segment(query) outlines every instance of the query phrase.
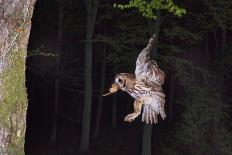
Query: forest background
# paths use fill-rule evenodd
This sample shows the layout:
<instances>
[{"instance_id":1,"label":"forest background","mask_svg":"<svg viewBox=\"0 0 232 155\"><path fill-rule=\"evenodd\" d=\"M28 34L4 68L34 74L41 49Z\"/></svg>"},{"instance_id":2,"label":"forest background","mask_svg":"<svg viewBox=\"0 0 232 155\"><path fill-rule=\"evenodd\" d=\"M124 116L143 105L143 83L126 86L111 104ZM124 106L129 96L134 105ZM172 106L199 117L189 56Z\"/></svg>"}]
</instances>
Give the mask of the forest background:
<instances>
[{"instance_id":1,"label":"forest background","mask_svg":"<svg viewBox=\"0 0 232 155\"><path fill-rule=\"evenodd\" d=\"M26 110L27 109L27 123L25 146L25 154L92 154L139 154L148 155L165 154L192 155L213 154L228 155L232 153L231 112L232 46L231 30L232 10L232 2L228 0L175 1L175 5L169 0L165 4L157 2L154 8L143 1L126 5L118 5L121 1L96 1L88 0L84 1L38 0L35 4L33 17L30 23L34 1L14 1L30 9L23 12L22 17L14 16L9 11L9 18L6 10L2 13L1 32L5 32L4 22L12 25L9 35L9 42L14 41L14 37L18 34L30 33L27 56L26 83L29 101L28 106L23 83L25 79L24 72L26 38L20 41L16 39L12 50L7 51L4 42L5 38L1 37L1 64L8 64L1 67L1 88L0 125L2 136L9 152L15 152L19 150L23 153ZM140 117L134 122L130 124L123 121L124 116L132 110L132 98L121 92L105 99L101 96L107 89L117 73L124 72L134 73L135 61L139 53L146 45L150 37L154 32L157 36L156 47L152 54L152 58L157 61L160 68L165 71L166 77L164 88L166 96L166 109L167 117L165 121L160 121L158 125L146 125L142 123ZM22 27L32 23L31 30L25 27L26 33ZM19 17L21 26L17 25L16 19L12 17ZM20 10L19 4L14 6ZM19 49L24 45L23 52Z\"/></svg>"}]
</instances>

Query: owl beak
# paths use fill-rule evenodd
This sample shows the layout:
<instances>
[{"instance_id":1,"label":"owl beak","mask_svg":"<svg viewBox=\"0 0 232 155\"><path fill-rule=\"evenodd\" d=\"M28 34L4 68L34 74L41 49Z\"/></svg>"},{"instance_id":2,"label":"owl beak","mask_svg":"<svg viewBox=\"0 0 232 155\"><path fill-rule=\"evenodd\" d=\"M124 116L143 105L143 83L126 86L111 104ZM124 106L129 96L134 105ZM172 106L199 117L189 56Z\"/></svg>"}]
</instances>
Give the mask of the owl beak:
<instances>
[{"instance_id":1,"label":"owl beak","mask_svg":"<svg viewBox=\"0 0 232 155\"><path fill-rule=\"evenodd\" d=\"M107 96L111 94L116 93L119 89L119 88L116 84L112 84L111 88L109 89L109 93L104 94L101 96Z\"/></svg>"}]
</instances>

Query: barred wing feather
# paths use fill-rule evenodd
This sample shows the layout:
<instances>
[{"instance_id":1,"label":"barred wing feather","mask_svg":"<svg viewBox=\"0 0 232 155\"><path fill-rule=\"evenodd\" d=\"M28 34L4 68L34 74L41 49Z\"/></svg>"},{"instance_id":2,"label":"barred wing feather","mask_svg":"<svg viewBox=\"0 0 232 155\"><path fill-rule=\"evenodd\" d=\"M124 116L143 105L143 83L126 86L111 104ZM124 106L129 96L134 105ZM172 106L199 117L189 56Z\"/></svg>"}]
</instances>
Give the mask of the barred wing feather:
<instances>
[{"instance_id":1,"label":"barred wing feather","mask_svg":"<svg viewBox=\"0 0 232 155\"><path fill-rule=\"evenodd\" d=\"M148 124L149 123L153 124L154 122L155 124L158 123L158 115L161 115L162 119L164 120L166 116L164 108L165 101L164 96L154 95L145 99L143 105L144 105L143 108L142 119L143 123L144 121Z\"/></svg>"},{"instance_id":2,"label":"barred wing feather","mask_svg":"<svg viewBox=\"0 0 232 155\"><path fill-rule=\"evenodd\" d=\"M144 82L146 85L153 86L154 84L161 85L164 83L164 72L160 69L158 67L157 63L154 61L150 59L150 55L152 48L153 50L155 39L155 35L153 35L153 36L150 40L146 48L144 48L138 57L136 61L136 68L135 70L136 80Z\"/></svg>"}]
</instances>

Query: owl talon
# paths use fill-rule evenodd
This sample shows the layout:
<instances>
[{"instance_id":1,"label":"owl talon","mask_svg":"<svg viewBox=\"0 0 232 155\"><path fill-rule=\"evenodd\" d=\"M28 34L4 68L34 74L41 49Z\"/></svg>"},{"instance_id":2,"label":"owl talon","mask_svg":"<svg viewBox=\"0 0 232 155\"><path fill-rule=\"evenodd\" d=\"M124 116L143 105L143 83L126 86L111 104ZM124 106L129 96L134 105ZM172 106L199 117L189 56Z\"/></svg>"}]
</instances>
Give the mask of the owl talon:
<instances>
[{"instance_id":1,"label":"owl talon","mask_svg":"<svg viewBox=\"0 0 232 155\"><path fill-rule=\"evenodd\" d=\"M133 113L132 114L128 114L125 118L124 121L129 122L135 121L134 120L138 115Z\"/></svg>"}]
</instances>

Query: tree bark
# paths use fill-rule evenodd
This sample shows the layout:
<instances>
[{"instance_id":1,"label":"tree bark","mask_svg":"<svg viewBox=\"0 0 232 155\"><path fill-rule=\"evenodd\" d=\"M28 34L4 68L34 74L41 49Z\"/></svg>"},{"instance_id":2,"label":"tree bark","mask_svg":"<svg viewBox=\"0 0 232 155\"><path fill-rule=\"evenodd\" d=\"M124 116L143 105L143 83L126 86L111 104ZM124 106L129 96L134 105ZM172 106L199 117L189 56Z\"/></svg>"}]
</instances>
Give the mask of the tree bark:
<instances>
[{"instance_id":1,"label":"tree bark","mask_svg":"<svg viewBox=\"0 0 232 155\"><path fill-rule=\"evenodd\" d=\"M31 19L34 7L35 1L37 0L15 0L7 1L2 0L4 1L0 1L0 105L1 103L0 112L0 154L6 155L11 154L24 154L24 148L23 150L25 133L26 123L27 97L25 83L25 66L27 49L28 39L30 31L31 25ZM7 151L11 150L11 152Z\"/></svg>"},{"instance_id":2,"label":"tree bark","mask_svg":"<svg viewBox=\"0 0 232 155\"><path fill-rule=\"evenodd\" d=\"M89 149L90 126L91 115L92 91L92 41L93 33L95 22L97 11L97 4L96 0L85 0L86 4L87 15L86 34L85 53L85 100L83 108L82 127L81 139L80 148L81 151L88 151Z\"/></svg>"}]
</instances>

